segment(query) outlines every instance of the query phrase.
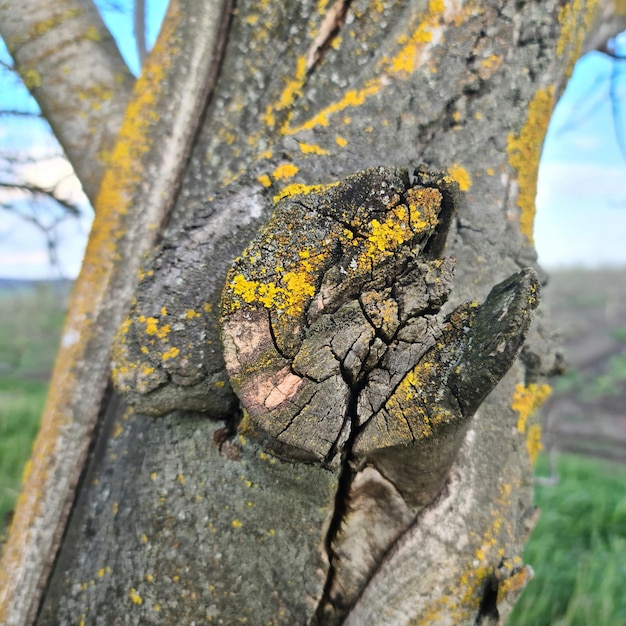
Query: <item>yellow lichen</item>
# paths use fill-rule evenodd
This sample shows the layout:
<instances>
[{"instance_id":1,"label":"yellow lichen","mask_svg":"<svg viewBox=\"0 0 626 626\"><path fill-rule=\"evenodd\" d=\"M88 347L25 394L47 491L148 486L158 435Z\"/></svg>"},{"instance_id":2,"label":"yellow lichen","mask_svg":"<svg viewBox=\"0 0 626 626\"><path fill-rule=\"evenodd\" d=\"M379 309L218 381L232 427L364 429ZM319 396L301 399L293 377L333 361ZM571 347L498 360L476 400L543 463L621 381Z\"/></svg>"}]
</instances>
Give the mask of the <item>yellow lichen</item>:
<instances>
[{"instance_id":1,"label":"yellow lichen","mask_svg":"<svg viewBox=\"0 0 626 626\"><path fill-rule=\"evenodd\" d=\"M330 155L331 153L327 150L324 149L317 145L313 144L308 144L303 142L299 142L299 148L303 154L314 154L323 156L324 155Z\"/></svg>"},{"instance_id":2,"label":"yellow lichen","mask_svg":"<svg viewBox=\"0 0 626 626\"><path fill-rule=\"evenodd\" d=\"M417 233L428 227L434 227L437 223L437 212L440 206L441 195L438 190L430 188L412 188L408 193L408 207L400 204L390 211L384 222L374 219L369 223L369 233L367 237L367 245L357 260L357 270L359 271L369 266L373 261L377 262L387 257Z\"/></svg>"},{"instance_id":3,"label":"yellow lichen","mask_svg":"<svg viewBox=\"0 0 626 626\"><path fill-rule=\"evenodd\" d=\"M567 58L565 72L566 76L570 76L574 66L580 55L585 35L588 32L594 18L598 0L573 0L563 4L558 13L558 19L561 26L561 31L556 48L556 54L560 59L567 51Z\"/></svg>"},{"instance_id":4,"label":"yellow lichen","mask_svg":"<svg viewBox=\"0 0 626 626\"><path fill-rule=\"evenodd\" d=\"M335 183L315 185L307 185L295 183L289 185L282 189L279 194L275 195L273 199L275 203L284 198L299 195L307 195L313 192L317 192L340 184L336 182Z\"/></svg>"},{"instance_id":5,"label":"yellow lichen","mask_svg":"<svg viewBox=\"0 0 626 626\"><path fill-rule=\"evenodd\" d=\"M460 191L467 191L471 187L472 183L472 179L470 173L463 167L457 163L455 163L447 169L448 173L459 185Z\"/></svg>"},{"instance_id":6,"label":"yellow lichen","mask_svg":"<svg viewBox=\"0 0 626 626\"><path fill-rule=\"evenodd\" d=\"M526 446L531 465L534 465L537 457L543 448L541 440L541 426L538 424L533 424L528 429L526 437Z\"/></svg>"},{"instance_id":7,"label":"yellow lichen","mask_svg":"<svg viewBox=\"0 0 626 626\"><path fill-rule=\"evenodd\" d=\"M306 56L300 56L296 62L296 71L293 79L289 80L280 97L276 104L275 109L278 110L282 110L289 107L294 103L295 99L301 95L302 87L306 78Z\"/></svg>"},{"instance_id":8,"label":"yellow lichen","mask_svg":"<svg viewBox=\"0 0 626 626\"><path fill-rule=\"evenodd\" d=\"M235 276L230 286L234 295L239 297L246 303L258 302L267 309L281 311L289 315L296 315L301 312L306 299L314 296L315 288L311 283L310 266L308 270L297 272L293 271L285 272L280 272L282 284L277 284L274 280L265 283L257 280L248 280L242 275Z\"/></svg>"},{"instance_id":9,"label":"yellow lichen","mask_svg":"<svg viewBox=\"0 0 626 626\"><path fill-rule=\"evenodd\" d=\"M309 130L318 126L328 126L330 122L328 117L333 114L344 110L347 108L357 107L364 103L368 97L379 92L381 88L381 83L377 80L370 80L362 89L348 90L340 100L326 107L312 118L296 127L292 127L287 124L281 130L282 134L292 135L304 130Z\"/></svg>"},{"instance_id":10,"label":"yellow lichen","mask_svg":"<svg viewBox=\"0 0 626 626\"><path fill-rule=\"evenodd\" d=\"M257 178L257 179L265 188L269 187L272 185L271 178L267 175L262 175Z\"/></svg>"},{"instance_id":11,"label":"yellow lichen","mask_svg":"<svg viewBox=\"0 0 626 626\"><path fill-rule=\"evenodd\" d=\"M441 423L448 422L453 416L449 410L429 401L423 394L423 380L431 375L433 364L428 361L423 361L410 370L398 386L395 392L384 406L400 425L409 418L411 425L410 431L400 434L400 440L405 439L410 436L419 439L427 438L432 435L434 427ZM387 441L388 445L397 445L399 441ZM428 404L428 409L423 408Z\"/></svg>"},{"instance_id":12,"label":"yellow lichen","mask_svg":"<svg viewBox=\"0 0 626 626\"><path fill-rule=\"evenodd\" d=\"M526 432L526 425L529 418L543 403L547 399L551 393L551 387L546 384L538 385L534 383L527 386L521 384L517 384L513 397L511 405L512 409L518 413L517 429L520 434Z\"/></svg>"},{"instance_id":13,"label":"yellow lichen","mask_svg":"<svg viewBox=\"0 0 626 626\"><path fill-rule=\"evenodd\" d=\"M502 65L503 61L502 57L495 54L493 54L488 57L482 60L478 69L478 75L482 80L486 80L490 78Z\"/></svg>"},{"instance_id":14,"label":"yellow lichen","mask_svg":"<svg viewBox=\"0 0 626 626\"><path fill-rule=\"evenodd\" d=\"M171 325L167 324L158 329L159 330L155 333L159 339L163 339L169 334L170 330L170 326Z\"/></svg>"},{"instance_id":15,"label":"yellow lichen","mask_svg":"<svg viewBox=\"0 0 626 626\"><path fill-rule=\"evenodd\" d=\"M337 136L335 140L338 146L339 145L341 147L345 147L348 143L348 141L344 138L340 136Z\"/></svg>"},{"instance_id":16,"label":"yellow lichen","mask_svg":"<svg viewBox=\"0 0 626 626\"><path fill-rule=\"evenodd\" d=\"M517 202L520 212L520 230L527 238L530 243L534 244L533 233L538 170L541 148L547 129L554 103L554 89L552 85L538 90L530 102L526 121L520 130L519 135L509 134L507 144L507 152L510 165L517 171L519 190Z\"/></svg>"},{"instance_id":17,"label":"yellow lichen","mask_svg":"<svg viewBox=\"0 0 626 626\"><path fill-rule=\"evenodd\" d=\"M279 180L291 178L300 170L295 164L288 163L277 167L272 173L275 180Z\"/></svg>"},{"instance_id":18,"label":"yellow lichen","mask_svg":"<svg viewBox=\"0 0 626 626\"><path fill-rule=\"evenodd\" d=\"M491 521L480 540L475 552L475 560L470 559L464 568L454 578L442 584L434 599L422 609L419 615L419 622L410 623L429 624L437 623L444 617L452 623L461 623L469 620L471 616L476 614L483 596L485 579L492 574L495 566L503 561L502 534L510 540L514 533L511 525L501 512L511 507L511 489L509 484L503 484L500 488L496 506L491 511ZM519 558L515 557L514 561L518 564ZM473 543L477 540L472 538Z\"/></svg>"},{"instance_id":19,"label":"yellow lichen","mask_svg":"<svg viewBox=\"0 0 626 626\"><path fill-rule=\"evenodd\" d=\"M371 221L371 233L367 240L371 243L368 249L368 254L372 254L376 249L380 252L385 252L396 248L409 239L412 233L408 227L408 223L403 219L395 220L389 217L383 224L375 219Z\"/></svg>"},{"instance_id":20,"label":"yellow lichen","mask_svg":"<svg viewBox=\"0 0 626 626\"><path fill-rule=\"evenodd\" d=\"M251 303L255 301L257 288L258 284L257 281L250 281L240 274L233 278L231 285L233 293L241 298L245 303Z\"/></svg>"},{"instance_id":21,"label":"yellow lichen","mask_svg":"<svg viewBox=\"0 0 626 626\"><path fill-rule=\"evenodd\" d=\"M29 68L21 72L21 76L24 83L27 89L31 90L41 86L41 76L38 71L33 68Z\"/></svg>"},{"instance_id":22,"label":"yellow lichen","mask_svg":"<svg viewBox=\"0 0 626 626\"><path fill-rule=\"evenodd\" d=\"M29 459L26 463L23 470L21 478L21 484L24 484L28 479L31 473L33 465L31 459Z\"/></svg>"},{"instance_id":23,"label":"yellow lichen","mask_svg":"<svg viewBox=\"0 0 626 626\"><path fill-rule=\"evenodd\" d=\"M395 74L412 74L416 69L420 61L420 55L425 48L425 46L433 41L435 31L441 28L439 21L445 9L443 0L430 0L429 5L429 10L425 17L413 30L409 36L403 35L397 40L401 47L399 51L388 61L383 62L386 71Z\"/></svg>"},{"instance_id":24,"label":"yellow lichen","mask_svg":"<svg viewBox=\"0 0 626 626\"><path fill-rule=\"evenodd\" d=\"M272 104L267 105L265 112L262 117L264 124L269 128L274 128L276 125L276 112L286 110L292 107L297 98L302 95L302 91L306 78L307 69L305 56L301 55L296 61L296 66L293 78L288 78L286 84L277 100ZM288 117L283 123L283 125L287 123Z\"/></svg>"},{"instance_id":25,"label":"yellow lichen","mask_svg":"<svg viewBox=\"0 0 626 626\"><path fill-rule=\"evenodd\" d=\"M92 27L89 27L85 35L86 39L96 42L97 42L101 41L101 37L100 33L96 27L94 26L90 26Z\"/></svg>"},{"instance_id":26,"label":"yellow lichen","mask_svg":"<svg viewBox=\"0 0 626 626\"><path fill-rule=\"evenodd\" d=\"M504 600L504 597L511 592L516 594L523 590L528 582L532 579L533 571L529 566L523 566L509 577L499 583L498 588L498 603Z\"/></svg>"},{"instance_id":27,"label":"yellow lichen","mask_svg":"<svg viewBox=\"0 0 626 626\"><path fill-rule=\"evenodd\" d=\"M162 357L162 361L165 361L176 357L179 353L179 349L175 347L172 346L171 348L164 352L163 351Z\"/></svg>"},{"instance_id":28,"label":"yellow lichen","mask_svg":"<svg viewBox=\"0 0 626 626\"><path fill-rule=\"evenodd\" d=\"M131 588L129 595L131 602L136 605L140 605L143 604L143 600L135 588Z\"/></svg>"},{"instance_id":29,"label":"yellow lichen","mask_svg":"<svg viewBox=\"0 0 626 626\"><path fill-rule=\"evenodd\" d=\"M28 33L26 37L19 40L23 43L27 39L43 36L52 30L68 21L80 16L84 12L80 9L66 9L60 12L56 13L52 16L38 21L34 21L28 30Z\"/></svg>"},{"instance_id":30,"label":"yellow lichen","mask_svg":"<svg viewBox=\"0 0 626 626\"><path fill-rule=\"evenodd\" d=\"M429 13L434 14L443 13L445 9L445 5L444 0L429 0Z\"/></svg>"},{"instance_id":31,"label":"yellow lichen","mask_svg":"<svg viewBox=\"0 0 626 626\"><path fill-rule=\"evenodd\" d=\"M493 54L488 57L482 60L481 65L487 68L492 68L501 64L501 57L495 54Z\"/></svg>"},{"instance_id":32,"label":"yellow lichen","mask_svg":"<svg viewBox=\"0 0 626 626\"><path fill-rule=\"evenodd\" d=\"M243 524L240 520L236 519L233 519L231 523L232 526L237 529L242 527L243 525Z\"/></svg>"}]
</instances>

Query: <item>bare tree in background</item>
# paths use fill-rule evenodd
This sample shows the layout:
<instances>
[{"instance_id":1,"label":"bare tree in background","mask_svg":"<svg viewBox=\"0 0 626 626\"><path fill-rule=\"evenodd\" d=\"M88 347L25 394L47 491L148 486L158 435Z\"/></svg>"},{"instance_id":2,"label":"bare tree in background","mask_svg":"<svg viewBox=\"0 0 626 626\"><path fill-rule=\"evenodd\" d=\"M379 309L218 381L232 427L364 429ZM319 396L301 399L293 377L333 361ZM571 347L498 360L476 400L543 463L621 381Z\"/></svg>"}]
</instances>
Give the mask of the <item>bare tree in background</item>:
<instances>
[{"instance_id":1,"label":"bare tree in background","mask_svg":"<svg viewBox=\"0 0 626 626\"><path fill-rule=\"evenodd\" d=\"M544 381L555 361L543 320L527 330L539 297L532 234L537 165L550 114L593 21L596 2L481 2L437 0L410 2L171 2L162 32L134 82L92 3L82 0L45 4L32 0L0 9L0 32L95 207L96 217L81 275L77 281L47 405L3 556L0 578L0 621L7 624L106 623L436 624L487 624L503 621L532 571L520 559L533 519L531 464L542 444L532 411L548 393ZM134 409L111 388L111 360L115 382ZM425 162L415 173L402 167Z\"/></svg>"},{"instance_id":2,"label":"bare tree in background","mask_svg":"<svg viewBox=\"0 0 626 626\"><path fill-rule=\"evenodd\" d=\"M0 208L13 213L36 228L45 240L48 257L51 267L62 277L63 271L58 257L59 239L59 226L68 219L78 219L86 207L77 196L76 189L68 190L68 183L73 176L69 162L67 168L58 165L62 161L68 162L51 132L47 142L53 145L39 146L33 151L25 150L25 144L0 150ZM41 125L47 126L41 113L26 108L20 109L0 109L0 126L21 123L27 138L32 132L44 137L50 129L42 130ZM142 65L146 55L146 22L145 1L136 0L133 9L133 30L137 44L137 54ZM30 172L46 170L51 165L61 173L50 184L41 184ZM12 81L21 82L19 75L12 64L0 62L0 70L5 74L4 81L8 83ZM100 4L109 11L123 15L128 10L123 4L113 1L104 1ZM35 122L29 130L28 121Z\"/></svg>"},{"instance_id":3,"label":"bare tree in background","mask_svg":"<svg viewBox=\"0 0 626 626\"><path fill-rule=\"evenodd\" d=\"M45 240L48 257L51 267L62 277L63 270L59 263L58 252L59 243L58 230L61 223L69 219L77 219L81 213L81 208L76 199L76 194L69 194L67 182L71 175L71 167L64 158L60 149L55 151L48 149L46 154L41 154L41 149L29 152L22 146L16 147L6 147L0 150L0 210L12 213L36 228ZM29 121L41 124L42 119L40 114L29 110L6 109L0 111L0 126L18 123L26 126ZM64 161L68 164L64 172L49 183L43 184L33 172L45 170L52 162L59 171L59 163ZM0 71L7 73L14 73L16 69L3 63ZM4 237L12 236L9 231Z\"/></svg>"}]
</instances>

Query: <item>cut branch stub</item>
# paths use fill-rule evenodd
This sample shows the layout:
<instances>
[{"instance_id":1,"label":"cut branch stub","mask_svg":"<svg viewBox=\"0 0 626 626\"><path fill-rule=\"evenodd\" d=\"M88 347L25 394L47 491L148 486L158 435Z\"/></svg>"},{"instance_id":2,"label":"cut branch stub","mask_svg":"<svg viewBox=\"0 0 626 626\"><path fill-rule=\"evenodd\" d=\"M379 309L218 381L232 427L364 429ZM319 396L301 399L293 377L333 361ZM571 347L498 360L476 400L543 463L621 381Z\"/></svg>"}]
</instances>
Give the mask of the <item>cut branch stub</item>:
<instances>
[{"instance_id":1,"label":"cut branch stub","mask_svg":"<svg viewBox=\"0 0 626 626\"><path fill-rule=\"evenodd\" d=\"M469 420L487 395L507 371L519 353L538 302L538 280L533 269L525 269L493 288L483 305L471 303L458 306L435 331L432 326L426 326L424 336L435 339L412 368L403 375L397 374L393 364L412 361L411 345L398 345L387 352L359 394L357 410L358 422L348 456L349 485L345 495L345 510L333 536L329 540L331 571L327 584L325 600L318 609L319 623L339 624L358 598L363 588L390 547L416 518L421 509L433 501L441 491L464 438Z\"/></svg>"},{"instance_id":2,"label":"cut branch stub","mask_svg":"<svg viewBox=\"0 0 626 626\"><path fill-rule=\"evenodd\" d=\"M359 396L358 416L363 427L359 429L352 451L360 466L371 463L398 489L407 503L417 510L430 502L439 490L461 444L467 422L510 367L520 351L538 302L538 279L533 269L526 268L494 287L483 304L467 303L456 308L438 330L436 341L401 378L394 370L394 361L408 362L412 346L400 344L395 351L401 354L409 352L409 356L400 358L392 352L387 353Z\"/></svg>"},{"instance_id":3,"label":"cut branch stub","mask_svg":"<svg viewBox=\"0 0 626 626\"><path fill-rule=\"evenodd\" d=\"M470 418L513 363L519 353L538 302L538 280L533 269L525 269L493 288L483 305L465 302L445 317L438 314L450 291L454 266L452 258L439 259L458 201L457 185L441 174L418 170L413 183L404 169L368 169L333 185L303 188L279 201L271 219L230 270L222 299L222 335L226 367L233 387L246 410L240 428L283 457L343 465L337 503L326 541L330 564L324 595L315 615L319 623L340 624L391 545L441 491L465 435Z\"/></svg>"},{"instance_id":4,"label":"cut branch stub","mask_svg":"<svg viewBox=\"0 0 626 626\"><path fill-rule=\"evenodd\" d=\"M299 187L279 201L270 222L234 265L228 277L222 301L224 355L231 382L247 411L243 427L255 432L272 450L290 457L331 462L339 456L358 421L355 413L357 396L383 358L401 343L411 342L411 361L397 366L406 373L434 340L423 341L430 318L447 299L454 261L433 258L440 252L456 205L457 185L444 175L419 170L412 185L407 170L378 168L366 170L329 186Z\"/></svg>"}]
</instances>

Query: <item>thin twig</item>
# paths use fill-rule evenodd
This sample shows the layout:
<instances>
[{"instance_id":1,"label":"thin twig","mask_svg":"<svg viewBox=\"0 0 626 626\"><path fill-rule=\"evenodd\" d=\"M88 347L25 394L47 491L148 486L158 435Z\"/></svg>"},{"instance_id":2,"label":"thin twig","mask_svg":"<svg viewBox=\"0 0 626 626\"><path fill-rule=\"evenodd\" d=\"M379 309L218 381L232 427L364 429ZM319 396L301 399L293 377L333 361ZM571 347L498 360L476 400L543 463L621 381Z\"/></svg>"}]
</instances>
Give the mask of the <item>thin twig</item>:
<instances>
[{"instance_id":1,"label":"thin twig","mask_svg":"<svg viewBox=\"0 0 626 626\"><path fill-rule=\"evenodd\" d=\"M145 0L134 0L134 32L140 65L142 68L147 54L145 31L146 30L145 9Z\"/></svg>"}]
</instances>

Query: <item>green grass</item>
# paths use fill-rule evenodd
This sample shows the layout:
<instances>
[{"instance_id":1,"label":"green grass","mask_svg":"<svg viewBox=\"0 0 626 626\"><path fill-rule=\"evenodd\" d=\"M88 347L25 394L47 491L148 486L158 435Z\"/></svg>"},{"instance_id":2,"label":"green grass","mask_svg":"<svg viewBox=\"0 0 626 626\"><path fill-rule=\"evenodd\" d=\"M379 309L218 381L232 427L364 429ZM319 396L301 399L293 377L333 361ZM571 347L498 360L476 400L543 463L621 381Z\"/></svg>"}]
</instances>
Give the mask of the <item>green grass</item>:
<instances>
[{"instance_id":1,"label":"green grass","mask_svg":"<svg viewBox=\"0 0 626 626\"><path fill-rule=\"evenodd\" d=\"M39 381L19 381L0 379L0 528L6 515L12 508L19 492L21 476L25 462L28 458L33 440L36 434L47 391L47 384Z\"/></svg>"},{"instance_id":2,"label":"green grass","mask_svg":"<svg viewBox=\"0 0 626 626\"><path fill-rule=\"evenodd\" d=\"M65 313L65 296L56 292L49 286L41 285L34 289L15 294L0 292L0 378L14 380L38 379L47 381L57 350Z\"/></svg>"},{"instance_id":3,"label":"green grass","mask_svg":"<svg viewBox=\"0 0 626 626\"><path fill-rule=\"evenodd\" d=\"M623 589L626 578L626 466L569 455L562 455L558 462L559 484L552 486L536 486L536 503L541 509L541 517L525 549L525 561L534 567L535 576L523 593L509 621L509 626L612 626L626 623L626 594ZM538 468L538 474L547 472L542 458Z\"/></svg>"},{"instance_id":4,"label":"green grass","mask_svg":"<svg viewBox=\"0 0 626 626\"><path fill-rule=\"evenodd\" d=\"M0 537L7 513L12 510L20 488L21 476L37 431L47 392L48 380L57 349L64 317L65 296L44 285L34 289L13 293L0 292Z\"/></svg>"}]
</instances>

